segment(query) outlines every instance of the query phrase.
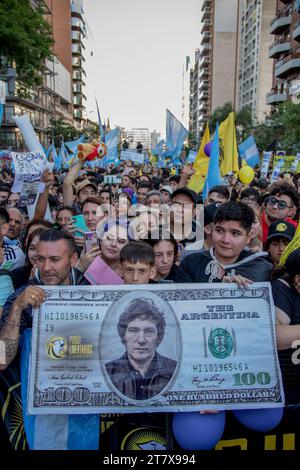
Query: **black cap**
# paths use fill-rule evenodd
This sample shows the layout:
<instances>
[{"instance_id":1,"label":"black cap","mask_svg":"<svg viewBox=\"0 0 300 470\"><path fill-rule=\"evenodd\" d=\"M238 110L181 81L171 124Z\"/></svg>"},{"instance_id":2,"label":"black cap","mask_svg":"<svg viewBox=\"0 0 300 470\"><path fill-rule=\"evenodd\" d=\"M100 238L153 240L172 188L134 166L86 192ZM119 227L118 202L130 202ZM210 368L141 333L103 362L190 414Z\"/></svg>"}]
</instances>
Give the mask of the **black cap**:
<instances>
[{"instance_id":1,"label":"black cap","mask_svg":"<svg viewBox=\"0 0 300 470\"><path fill-rule=\"evenodd\" d=\"M171 201L176 195L183 194L184 194L190 197L191 200L196 206L197 202L197 195L194 191L189 189L185 187L177 189L176 189L173 193L171 197Z\"/></svg>"},{"instance_id":2,"label":"black cap","mask_svg":"<svg viewBox=\"0 0 300 470\"><path fill-rule=\"evenodd\" d=\"M275 238L284 238L290 241L293 239L295 233L295 229L294 225L289 222L283 220L279 220L270 224L269 230L266 243L268 248L271 241Z\"/></svg>"},{"instance_id":3,"label":"black cap","mask_svg":"<svg viewBox=\"0 0 300 470\"><path fill-rule=\"evenodd\" d=\"M214 217L217 210L220 205L221 205L220 202L214 202L204 207L204 226L206 226L214 221Z\"/></svg>"},{"instance_id":4,"label":"black cap","mask_svg":"<svg viewBox=\"0 0 300 470\"><path fill-rule=\"evenodd\" d=\"M290 253L286 260L285 265L287 273L293 277L300 273L300 248L298 248Z\"/></svg>"}]
</instances>

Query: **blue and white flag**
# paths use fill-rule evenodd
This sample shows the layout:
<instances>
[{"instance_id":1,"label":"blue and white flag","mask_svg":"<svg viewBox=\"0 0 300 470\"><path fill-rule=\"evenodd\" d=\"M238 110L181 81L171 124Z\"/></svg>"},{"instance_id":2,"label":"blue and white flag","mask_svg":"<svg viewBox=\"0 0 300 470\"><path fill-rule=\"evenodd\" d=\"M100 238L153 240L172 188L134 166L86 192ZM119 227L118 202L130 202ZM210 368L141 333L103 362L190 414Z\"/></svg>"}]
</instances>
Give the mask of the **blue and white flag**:
<instances>
[{"instance_id":1,"label":"blue and white flag","mask_svg":"<svg viewBox=\"0 0 300 470\"><path fill-rule=\"evenodd\" d=\"M31 348L31 343L32 329L26 329L21 337L21 357L20 361L21 373L21 392L24 426L27 440L30 450L98 450L99 446L99 439L100 419L100 415L57 415L53 414L39 415L31 415L27 414L27 399L29 375L29 368Z\"/></svg>"},{"instance_id":2,"label":"blue and white flag","mask_svg":"<svg viewBox=\"0 0 300 470\"><path fill-rule=\"evenodd\" d=\"M107 164L111 163L115 163L116 160L118 156L119 133L119 129L115 128L106 134L106 138L107 154L105 158Z\"/></svg>"},{"instance_id":3,"label":"blue and white flag","mask_svg":"<svg viewBox=\"0 0 300 470\"><path fill-rule=\"evenodd\" d=\"M216 185L222 184L222 179L220 173L219 160L220 156L219 143L219 124L217 123L215 132L214 137L212 143L211 152L209 162L208 170L203 190L203 199L206 199L209 192L212 187Z\"/></svg>"},{"instance_id":4,"label":"blue and white flag","mask_svg":"<svg viewBox=\"0 0 300 470\"><path fill-rule=\"evenodd\" d=\"M77 146L82 143L84 143L85 138L83 134L81 137L75 140L67 142L65 142L65 145L69 151L70 151L74 154L78 153L77 152Z\"/></svg>"},{"instance_id":5,"label":"blue and white flag","mask_svg":"<svg viewBox=\"0 0 300 470\"><path fill-rule=\"evenodd\" d=\"M157 156L158 156L162 155L163 151L164 139L162 139L151 151L152 155Z\"/></svg>"},{"instance_id":6,"label":"blue and white flag","mask_svg":"<svg viewBox=\"0 0 300 470\"><path fill-rule=\"evenodd\" d=\"M52 143L49 148L45 151L45 156L46 154L47 160L49 158L50 154L53 150L54 144Z\"/></svg>"},{"instance_id":7,"label":"blue and white flag","mask_svg":"<svg viewBox=\"0 0 300 470\"><path fill-rule=\"evenodd\" d=\"M4 112L4 104L0 103L0 128L1 126Z\"/></svg>"},{"instance_id":8,"label":"blue and white flag","mask_svg":"<svg viewBox=\"0 0 300 470\"><path fill-rule=\"evenodd\" d=\"M55 144L52 151L52 152L54 163L54 169L59 170L57 171L61 170L61 169L63 165L62 160L62 156L60 151L59 154L57 154Z\"/></svg>"},{"instance_id":9,"label":"blue and white flag","mask_svg":"<svg viewBox=\"0 0 300 470\"><path fill-rule=\"evenodd\" d=\"M169 110L167 110L166 127L166 151L163 156L169 156L175 159L180 157L184 141L188 134L187 130L175 117Z\"/></svg>"},{"instance_id":10,"label":"blue and white flag","mask_svg":"<svg viewBox=\"0 0 300 470\"><path fill-rule=\"evenodd\" d=\"M238 146L240 156L246 161L247 165L248 165L253 168L258 164L260 163L259 152L257 148L255 140L253 136L251 135L244 141Z\"/></svg>"}]
</instances>

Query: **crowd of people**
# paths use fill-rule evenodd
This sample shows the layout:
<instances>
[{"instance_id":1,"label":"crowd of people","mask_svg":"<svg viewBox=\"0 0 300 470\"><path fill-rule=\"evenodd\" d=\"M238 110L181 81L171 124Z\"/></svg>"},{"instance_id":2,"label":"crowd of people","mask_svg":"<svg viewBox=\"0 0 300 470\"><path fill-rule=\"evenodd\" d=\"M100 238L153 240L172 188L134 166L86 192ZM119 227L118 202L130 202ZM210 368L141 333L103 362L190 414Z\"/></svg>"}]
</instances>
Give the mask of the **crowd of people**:
<instances>
[{"instance_id":1,"label":"crowd of people","mask_svg":"<svg viewBox=\"0 0 300 470\"><path fill-rule=\"evenodd\" d=\"M282 175L271 185L267 179L261 179L258 170L252 183L245 188L234 176L226 184L212 187L205 199L187 187L194 170L188 163L175 176L167 168L157 169L155 165L136 165L127 160L117 167L88 169L79 161L71 169L53 173L47 170L41 175L46 189L38 197L33 218L29 218L28 208L20 204L20 194L11 191L15 175L10 168L3 168L0 175L0 338L6 346L6 363L0 365L0 376L5 384L5 375L11 368L18 369L20 340L26 328L32 327L32 309L38 307L46 298L40 285L76 285L89 284L84 274L98 256L127 284L186 283L236 283L240 289L255 282L270 281L275 305L278 354L283 374L286 403L300 403L300 374L297 365L293 365L291 359L293 342L300 338L300 247L291 253L284 264L280 264L281 255L293 238L298 224L300 203L300 175ZM129 352L125 354L131 368L136 371L140 387L146 379L145 367L139 368ZM147 337L141 333L135 337L142 344L147 341ZM154 349L153 356L147 358L147 368L157 357ZM107 366L111 371L120 365L113 362ZM96 235L93 244L89 243L91 232ZM2 407L6 397L2 387ZM148 320L146 311L141 320Z\"/></svg>"}]
</instances>

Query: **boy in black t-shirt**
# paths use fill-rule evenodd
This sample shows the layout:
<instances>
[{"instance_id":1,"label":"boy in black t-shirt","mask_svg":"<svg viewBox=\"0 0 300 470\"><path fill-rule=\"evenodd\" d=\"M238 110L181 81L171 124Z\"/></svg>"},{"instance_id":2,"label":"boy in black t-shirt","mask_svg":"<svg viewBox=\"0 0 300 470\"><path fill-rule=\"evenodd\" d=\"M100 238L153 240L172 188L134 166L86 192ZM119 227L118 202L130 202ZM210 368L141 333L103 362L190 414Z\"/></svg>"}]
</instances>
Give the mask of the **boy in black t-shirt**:
<instances>
[{"instance_id":1,"label":"boy in black t-shirt","mask_svg":"<svg viewBox=\"0 0 300 470\"><path fill-rule=\"evenodd\" d=\"M255 219L254 211L248 206L242 203L228 202L220 206L215 213L212 234L212 249L187 256L182 262L177 272L176 278L176 282L187 283L200 282L200 283L223 282L235 282L241 287L245 286L250 282L255 282L268 281L272 270L272 265L266 259L267 253L257 253L253 254L250 250L245 249L250 239L249 234Z\"/></svg>"}]
</instances>

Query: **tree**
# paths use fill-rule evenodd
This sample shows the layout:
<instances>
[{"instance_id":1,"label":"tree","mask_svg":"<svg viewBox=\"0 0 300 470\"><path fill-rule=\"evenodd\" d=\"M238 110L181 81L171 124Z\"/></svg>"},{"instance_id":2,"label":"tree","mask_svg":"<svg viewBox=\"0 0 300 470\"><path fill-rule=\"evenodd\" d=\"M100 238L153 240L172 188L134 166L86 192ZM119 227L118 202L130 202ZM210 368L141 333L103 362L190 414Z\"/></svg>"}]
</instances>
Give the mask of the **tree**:
<instances>
[{"instance_id":1,"label":"tree","mask_svg":"<svg viewBox=\"0 0 300 470\"><path fill-rule=\"evenodd\" d=\"M188 134L187 141L187 145L185 147L186 152L188 153L190 149L191 150L196 150L197 146L197 139L194 133L190 132Z\"/></svg>"},{"instance_id":2,"label":"tree","mask_svg":"<svg viewBox=\"0 0 300 470\"><path fill-rule=\"evenodd\" d=\"M273 150L279 150L277 149L285 150L287 154L294 155L300 151L300 104L297 104L287 101L278 106L274 112L266 119L265 123L255 127L253 131L259 150L266 150L269 148Z\"/></svg>"},{"instance_id":3,"label":"tree","mask_svg":"<svg viewBox=\"0 0 300 470\"><path fill-rule=\"evenodd\" d=\"M93 139L99 140L99 123L88 121L87 125L83 128L82 133L84 134L85 138L85 140L90 141L95 140Z\"/></svg>"},{"instance_id":4,"label":"tree","mask_svg":"<svg viewBox=\"0 0 300 470\"><path fill-rule=\"evenodd\" d=\"M253 127L252 109L251 106L245 106L245 107L238 111L236 117L237 139L239 143L246 139L250 134Z\"/></svg>"},{"instance_id":5,"label":"tree","mask_svg":"<svg viewBox=\"0 0 300 470\"><path fill-rule=\"evenodd\" d=\"M239 143L249 136L253 127L252 109L251 106L246 106L237 112L235 116L237 135L237 140ZM211 131L212 133L215 129L217 121L219 124L227 118L229 114L233 111L233 107L231 102L227 102L221 107L216 108L211 117L209 122Z\"/></svg>"},{"instance_id":6,"label":"tree","mask_svg":"<svg viewBox=\"0 0 300 470\"><path fill-rule=\"evenodd\" d=\"M44 17L42 7L33 8L29 0L1 0L0 5L0 36L1 54L0 58L2 63L8 66L16 66L17 77L20 88L19 93L24 94L26 89L42 84L43 79L41 75L45 68L45 59L52 59L52 48L53 44L51 27Z\"/></svg>"},{"instance_id":7,"label":"tree","mask_svg":"<svg viewBox=\"0 0 300 470\"><path fill-rule=\"evenodd\" d=\"M47 130L48 134L54 138L54 143L56 147L60 147L62 140L66 141L64 142L75 140L79 138L82 134L82 131L78 130L73 126L65 122L62 118L58 118L54 123L53 121L53 127Z\"/></svg>"},{"instance_id":8,"label":"tree","mask_svg":"<svg viewBox=\"0 0 300 470\"><path fill-rule=\"evenodd\" d=\"M209 122L210 130L212 133L215 129L218 121L219 124L226 119L229 114L233 111L233 107L231 102L227 102L221 107L219 107L215 109L211 116Z\"/></svg>"}]
</instances>

